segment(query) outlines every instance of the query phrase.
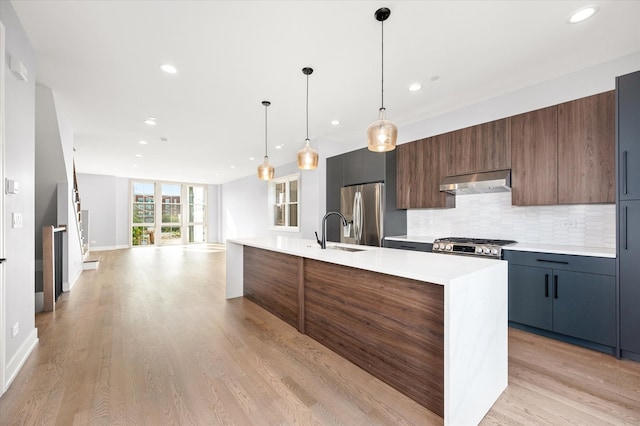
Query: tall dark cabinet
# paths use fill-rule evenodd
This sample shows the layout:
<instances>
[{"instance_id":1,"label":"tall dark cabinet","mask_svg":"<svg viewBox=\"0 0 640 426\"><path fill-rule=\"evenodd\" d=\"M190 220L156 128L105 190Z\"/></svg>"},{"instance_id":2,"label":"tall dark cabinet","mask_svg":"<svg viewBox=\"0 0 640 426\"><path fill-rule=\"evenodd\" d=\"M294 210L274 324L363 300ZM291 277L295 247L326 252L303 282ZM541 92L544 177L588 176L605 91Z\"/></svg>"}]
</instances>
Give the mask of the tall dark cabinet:
<instances>
[{"instance_id":1,"label":"tall dark cabinet","mask_svg":"<svg viewBox=\"0 0 640 426\"><path fill-rule=\"evenodd\" d=\"M397 150L382 153L372 152L364 148L326 159L326 211L340 211L340 189L345 186L378 182L383 182L385 189L385 200L383 230L383 236L394 236L406 234L406 210L398 209L396 205L397 169ZM340 242L340 226L338 220L329 220L327 224L327 241Z\"/></svg>"},{"instance_id":2,"label":"tall dark cabinet","mask_svg":"<svg viewBox=\"0 0 640 426\"><path fill-rule=\"evenodd\" d=\"M617 193L617 245L620 328L620 356L640 361L640 215L640 71L616 78L617 126Z\"/></svg>"}]
</instances>

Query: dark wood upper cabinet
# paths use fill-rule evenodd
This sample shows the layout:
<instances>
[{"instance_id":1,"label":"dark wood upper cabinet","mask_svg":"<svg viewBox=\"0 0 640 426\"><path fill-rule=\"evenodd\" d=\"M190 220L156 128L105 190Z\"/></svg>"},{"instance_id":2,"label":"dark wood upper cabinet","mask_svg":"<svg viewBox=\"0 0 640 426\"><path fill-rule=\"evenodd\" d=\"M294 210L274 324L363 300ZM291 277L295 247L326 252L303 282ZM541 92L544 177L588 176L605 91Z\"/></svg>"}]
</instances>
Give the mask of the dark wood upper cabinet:
<instances>
[{"instance_id":1,"label":"dark wood upper cabinet","mask_svg":"<svg viewBox=\"0 0 640 426\"><path fill-rule=\"evenodd\" d=\"M450 132L451 141L454 158L454 167L451 175L458 175L506 169L511 168L511 150L509 138L509 118L498 120Z\"/></svg>"},{"instance_id":2,"label":"dark wood upper cabinet","mask_svg":"<svg viewBox=\"0 0 640 426\"><path fill-rule=\"evenodd\" d=\"M476 172L511 169L510 118L505 118L482 124L479 127L480 137L476 146L475 156Z\"/></svg>"},{"instance_id":3,"label":"dark wood upper cabinet","mask_svg":"<svg viewBox=\"0 0 640 426\"><path fill-rule=\"evenodd\" d=\"M558 204L611 203L615 202L615 92L611 91L558 105Z\"/></svg>"},{"instance_id":4,"label":"dark wood upper cabinet","mask_svg":"<svg viewBox=\"0 0 640 426\"><path fill-rule=\"evenodd\" d=\"M454 163L451 175L459 175L472 173L476 171L476 156L477 146L481 135L480 126L472 126L466 128L454 131L449 133L453 152Z\"/></svg>"},{"instance_id":5,"label":"dark wood upper cabinet","mask_svg":"<svg viewBox=\"0 0 640 426\"><path fill-rule=\"evenodd\" d=\"M439 191L439 185L445 177L449 176L508 169L512 169L512 204L521 206L566 204L611 203L615 201L615 94L611 91L565 103L411 142L398 146L397 203L399 209L455 207L455 197Z\"/></svg>"},{"instance_id":6,"label":"dark wood upper cabinet","mask_svg":"<svg viewBox=\"0 0 640 426\"><path fill-rule=\"evenodd\" d=\"M440 182L448 175L452 174L453 168L453 159L450 138L450 134L444 134L397 146L397 157L398 176L397 185L397 206L402 209L413 208L442 208L455 206L455 198L451 195L439 191Z\"/></svg>"},{"instance_id":7,"label":"dark wood upper cabinet","mask_svg":"<svg viewBox=\"0 0 640 426\"><path fill-rule=\"evenodd\" d=\"M511 117L511 152L512 174L512 205L550 205L557 204L557 146L558 142L557 131L558 106L552 106Z\"/></svg>"},{"instance_id":8,"label":"dark wood upper cabinet","mask_svg":"<svg viewBox=\"0 0 640 426\"><path fill-rule=\"evenodd\" d=\"M512 183L512 205L534 205L611 203L615 202L615 94L611 91L511 117Z\"/></svg>"}]
</instances>

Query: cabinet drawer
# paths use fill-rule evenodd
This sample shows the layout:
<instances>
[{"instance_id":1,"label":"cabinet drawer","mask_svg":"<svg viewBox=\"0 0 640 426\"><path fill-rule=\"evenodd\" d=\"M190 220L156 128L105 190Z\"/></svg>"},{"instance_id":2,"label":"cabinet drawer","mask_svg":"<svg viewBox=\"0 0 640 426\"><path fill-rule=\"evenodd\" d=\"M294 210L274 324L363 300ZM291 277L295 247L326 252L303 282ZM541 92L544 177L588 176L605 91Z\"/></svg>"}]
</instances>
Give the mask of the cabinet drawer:
<instances>
[{"instance_id":1,"label":"cabinet drawer","mask_svg":"<svg viewBox=\"0 0 640 426\"><path fill-rule=\"evenodd\" d=\"M385 239L384 243L384 247L389 248L409 250L428 252L432 251L433 244L429 243L411 242L403 241L387 240Z\"/></svg>"},{"instance_id":2,"label":"cabinet drawer","mask_svg":"<svg viewBox=\"0 0 640 426\"><path fill-rule=\"evenodd\" d=\"M512 250L504 250L504 260L507 260L511 264L544 268L552 268L558 270L564 270L615 276L615 259L613 258L556 254L537 252L527 252Z\"/></svg>"}]
</instances>

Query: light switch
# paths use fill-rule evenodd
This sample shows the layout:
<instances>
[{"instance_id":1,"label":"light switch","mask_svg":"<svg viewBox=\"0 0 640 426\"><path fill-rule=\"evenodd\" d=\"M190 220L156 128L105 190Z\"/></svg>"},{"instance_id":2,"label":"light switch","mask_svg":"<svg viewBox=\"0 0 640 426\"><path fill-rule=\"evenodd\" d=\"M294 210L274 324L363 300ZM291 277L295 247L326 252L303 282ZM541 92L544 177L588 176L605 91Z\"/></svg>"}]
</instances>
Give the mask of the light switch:
<instances>
[{"instance_id":1,"label":"light switch","mask_svg":"<svg viewBox=\"0 0 640 426\"><path fill-rule=\"evenodd\" d=\"M22 228L23 221L22 214L20 213L12 213L12 228Z\"/></svg>"},{"instance_id":2,"label":"light switch","mask_svg":"<svg viewBox=\"0 0 640 426\"><path fill-rule=\"evenodd\" d=\"M18 194L19 190L19 184L17 181L6 178L5 181L5 190L6 194L11 195L13 195Z\"/></svg>"}]
</instances>

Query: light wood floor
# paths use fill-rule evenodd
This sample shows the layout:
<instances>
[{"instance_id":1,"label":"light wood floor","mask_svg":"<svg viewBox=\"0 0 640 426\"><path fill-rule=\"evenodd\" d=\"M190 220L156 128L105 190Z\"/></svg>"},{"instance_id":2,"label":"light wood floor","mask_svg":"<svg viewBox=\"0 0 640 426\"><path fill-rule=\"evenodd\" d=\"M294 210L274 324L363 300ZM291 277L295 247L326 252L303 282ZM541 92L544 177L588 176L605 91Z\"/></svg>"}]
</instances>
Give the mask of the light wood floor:
<instances>
[{"instance_id":1,"label":"light wood floor","mask_svg":"<svg viewBox=\"0 0 640 426\"><path fill-rule=\"evenodd\" d=\"M245 425L316 424L368 425L441 424L441 419L243 298L224 300L224 252L210 247L175 247L134 249L98 253L101 265L97 271L85 271L71 293L61 296L56 311L35 316L41 341L8 391L0 400L0 425L44 424L150 424ZM509 330L509 386L481 424L557 424L598 425L640 424L640 363L634 363L515 330Z\"/></svg>"}]
</instances>

